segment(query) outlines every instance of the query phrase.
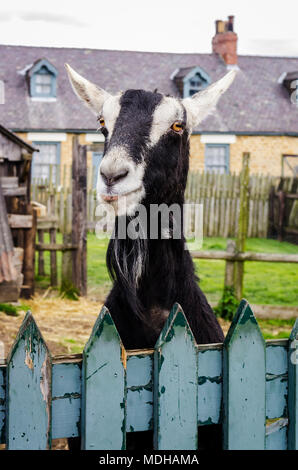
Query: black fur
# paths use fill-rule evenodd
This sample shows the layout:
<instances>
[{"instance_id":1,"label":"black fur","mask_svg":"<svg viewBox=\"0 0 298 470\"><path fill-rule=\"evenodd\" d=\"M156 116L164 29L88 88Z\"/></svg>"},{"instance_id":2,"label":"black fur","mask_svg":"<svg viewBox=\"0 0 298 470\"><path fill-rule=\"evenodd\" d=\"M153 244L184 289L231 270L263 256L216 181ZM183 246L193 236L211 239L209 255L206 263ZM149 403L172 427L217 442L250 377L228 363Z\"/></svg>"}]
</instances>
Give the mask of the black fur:
<instances>
[{"instance_id":1,"label":"black fur","mask_svg":"<svg viewBox=\"0 0 298 470\"><path fill-rule=\"evenodd\" d=\"M223 342L223 334L215 316L204 295L198 286L191 257L185 246L184 238L177 240L172 238L142 241L143 269L141 277L137 284L133 271L135 264L135 257L139 252L138 241L117 239L117 222L116 224L116 240L111 239L107 253L107 263L114 285L105 303L110 311L125 347L129 349L153 347L162 328L165 318L158 312L169 311L175 302L179 302L184 311L197 342L203 343ZM143 181L146 195L142 203L149 210L151 204L179 204L182 208L189 164L189 137L186 130L180 135L169 130L153 148L148 149L147 144L154 110L163 98L161 94L129 89L121 99L121 110L115 125L113 134L108 140L105 151L114 145L124 145L135 162L139 163L144 159L146 163L146 168ZM127 223L131 220L127 217Z\"/></svg>"}]
</instances>

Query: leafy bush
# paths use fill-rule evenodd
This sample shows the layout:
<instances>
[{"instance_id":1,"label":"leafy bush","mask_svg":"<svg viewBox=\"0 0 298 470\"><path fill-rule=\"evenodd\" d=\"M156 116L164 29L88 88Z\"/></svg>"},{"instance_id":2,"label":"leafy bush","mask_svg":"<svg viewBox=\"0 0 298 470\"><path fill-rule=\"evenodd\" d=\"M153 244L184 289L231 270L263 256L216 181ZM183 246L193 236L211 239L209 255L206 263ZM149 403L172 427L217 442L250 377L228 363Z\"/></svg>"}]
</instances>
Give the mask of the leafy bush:
<instances>
[{"instance_id":1,"label":"leafy bush","mask_svg":"<svg viewBox=\"0 0 298 470\"><path fill-rule=\"evenodd\" d=\"M215 314L223 319L231 321L233 318L237 310L239 303L239 302L236 297L235 292L233 287L225 287L223 293L222 297L218 305L214 309Z\"/></svg>"}]
</instances>

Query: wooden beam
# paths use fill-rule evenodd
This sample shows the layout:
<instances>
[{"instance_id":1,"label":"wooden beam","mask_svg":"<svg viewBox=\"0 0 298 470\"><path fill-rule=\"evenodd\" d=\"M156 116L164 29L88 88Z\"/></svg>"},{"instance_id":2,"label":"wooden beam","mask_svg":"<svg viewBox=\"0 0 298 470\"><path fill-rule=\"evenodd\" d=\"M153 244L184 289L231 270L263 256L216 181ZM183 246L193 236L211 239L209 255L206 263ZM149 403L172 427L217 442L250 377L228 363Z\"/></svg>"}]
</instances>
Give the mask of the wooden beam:
<instances>
[{"instance_id":1,"label":"wooden beam","mask_svg":"<svg viewBox=\"0 0 298 470\"><path fill-rule=\"evenodd\" d=\"M87 155L86 146L79 145L78 137L73 137L73 154L72 177L72 241L73 245L77 245L77 250L73 252L73 283L81 295L86 295L87 291L87 214Z\"/></svg>"},{"instance_id":2,"label":"wooden beam","mask_svg":"<svg viewBox=\"0 0 298 470\"><path fill-rule=\"evenodd\" d=\"M247 252L235 254L224 251L215 250L213 251L203 251L195 252L195 251L191 253L192 257L196 259L213 259L235 261L252 261L275 262L298 263L298 255L281 254L269 253L261 253Z\"/></svg>"},{"instance_id":3,"label":"wooden beam","mask_svg":"<svg viewBox=\"0 0 298 470\"><path fill-rule=\"evenodd\" d=\"M4 196L16 196L14 197L21 196L25 196L26 194L27 188L25 187L18 187L16 188L2 188L2 192Z\"/></svg>"},{"instance_id":4,"label":"wooden beam","mask_svg":"<svg viewBox=\"0 0 298 470\"><path fill-rule=\"evenodd\" d=\"M44 243L37 243L36 246L36 250L39 251L60 251L75 250L77 249L77 245L69 244L60 244L52 243L48 244Z\"/></svg>"},{"instance_id":5,"label":"wooden beam","mask_svg":"<svg viewBox=\"0 0 298 470\"><path fill-rule=\"evenodd\" d=\"M13 229L24 228L28 228L26 229L32 228L33 219L32 215L12 214L8 214L8 216L9 226Z\"/></svg>"}]
</instances>

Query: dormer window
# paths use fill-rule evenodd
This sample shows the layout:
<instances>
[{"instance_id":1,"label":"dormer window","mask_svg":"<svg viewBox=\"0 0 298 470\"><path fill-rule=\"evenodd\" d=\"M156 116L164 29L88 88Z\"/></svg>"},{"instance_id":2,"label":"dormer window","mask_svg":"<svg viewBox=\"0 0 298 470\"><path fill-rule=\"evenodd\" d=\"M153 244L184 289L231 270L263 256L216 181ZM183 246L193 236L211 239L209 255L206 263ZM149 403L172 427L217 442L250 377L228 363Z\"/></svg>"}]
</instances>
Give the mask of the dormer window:
<instances>
[{"instance_id":1,"label":"dormer window","mask_svg":"<svg viewBox=\"0 0 298 470\"><path fill-rule=\"evenodd\" d=\"M31 68L28 72L30 83L30 94L32 98L41 99L51 99L56 98L56 87L57 71L53 65L49 63L46 59L41 59L36 62Z\"/></svg>"},{"instance_id":2,"label":"dormer window","mask_svg":"<svg viewBox=\"0 0 298 470\"><path fill-rule=\"evenodd\" d=\"M177 70L172 78L176 84L180 93L180 95L184 98L191 96L205 88L212 82L208 74L200 67L196 66L197 67L187 67Z\"/></svg>"},{"instance_id":3,"label":"dormer window","mask_svg":"<svg viewBox=\"0 0 298 470\"><path fill-rule=\"evenodd\" d=\"M290 96L290 99L293 104L298 105L298 71L293 71L295 72L291 72L282 74L278 81L278 82L283 84L288 91Z\"/></svg>"}]
</instances>

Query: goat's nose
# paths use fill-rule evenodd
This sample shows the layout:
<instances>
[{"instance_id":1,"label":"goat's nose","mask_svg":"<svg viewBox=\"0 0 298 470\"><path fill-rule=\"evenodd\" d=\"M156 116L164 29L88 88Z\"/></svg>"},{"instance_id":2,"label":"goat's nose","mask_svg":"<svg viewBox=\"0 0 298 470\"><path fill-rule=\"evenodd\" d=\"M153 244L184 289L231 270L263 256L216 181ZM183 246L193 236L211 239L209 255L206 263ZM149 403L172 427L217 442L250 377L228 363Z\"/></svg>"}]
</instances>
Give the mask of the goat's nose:
<instances>
[{"instance_id":1,"label":"goat's nose","mask_svg":"<svg viewBox=\"0 0 298 470\"><path fill-rule=\"evenodd\" d=\"M111 186L115 184L117 182L123 179L128 175L129 171L125 168L121 169L117 170L119 171L113 172L109 172L109 171L105 169L101 169L100 172L101 175L103 179L107 186Z\"/></svg>"}]
</instances>

